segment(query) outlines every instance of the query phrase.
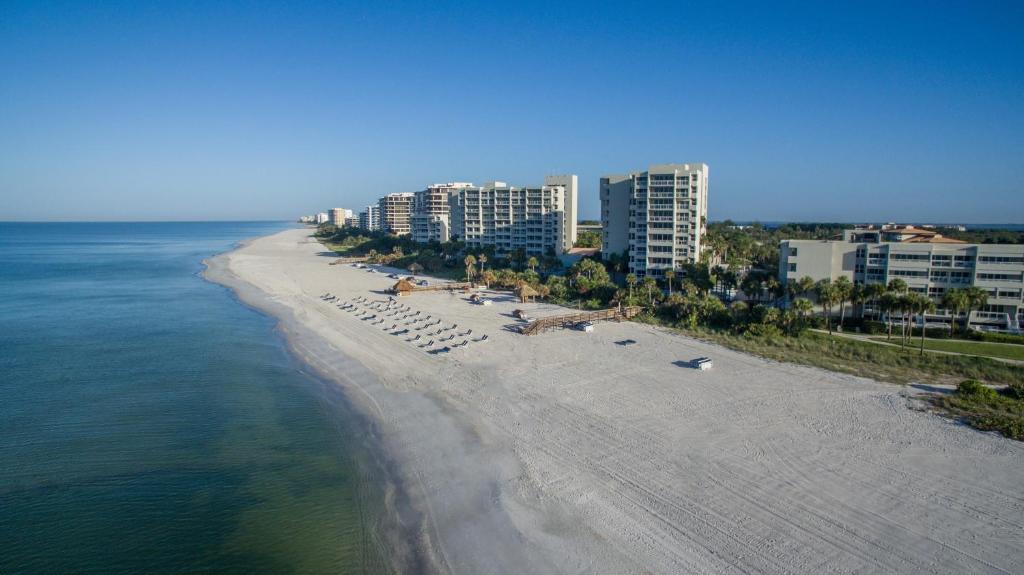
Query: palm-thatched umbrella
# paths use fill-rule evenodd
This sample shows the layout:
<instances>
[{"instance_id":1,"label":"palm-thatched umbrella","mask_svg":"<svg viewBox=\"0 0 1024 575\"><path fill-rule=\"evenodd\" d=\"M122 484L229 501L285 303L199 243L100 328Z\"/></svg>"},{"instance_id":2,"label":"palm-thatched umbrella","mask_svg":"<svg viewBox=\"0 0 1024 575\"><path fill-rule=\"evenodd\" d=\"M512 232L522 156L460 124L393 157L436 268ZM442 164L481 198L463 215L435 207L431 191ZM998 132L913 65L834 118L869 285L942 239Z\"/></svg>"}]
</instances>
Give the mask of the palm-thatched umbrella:
<instances>
[{"instance_id":1,"label":"palm-thatched umbrella","mask_svg":"<svg viewBox=\"0 0 1024 575\"><path fill-rule=\"evenodd\" d=\"M407 269L414 274L419 274L424 270L423 266L416 262L414 262L409 265Z\"/></svg>"},{"instance_id":2,"label":"palm-thatched umbrella","mask_svg":"<svg viewBox=\"0 0 1024 575\"><path fill-rule=\"evenodd\" d=\"M391 289L392 292L399 295L405 295L412 292L414 288L412 283L404 279L400 279Z\"/></svg>"},{"instance_id":3,"label":"palm-thatched umbrella","mask_svg":"<svg viewBox=\"0 0 1024 575\"><path fill-rule=\"evenodd\" d=\"M516 289L516 294L522 303L525 303L534 299L540 294L527 283L523 282Z\"/></svg>"}]
</instances>

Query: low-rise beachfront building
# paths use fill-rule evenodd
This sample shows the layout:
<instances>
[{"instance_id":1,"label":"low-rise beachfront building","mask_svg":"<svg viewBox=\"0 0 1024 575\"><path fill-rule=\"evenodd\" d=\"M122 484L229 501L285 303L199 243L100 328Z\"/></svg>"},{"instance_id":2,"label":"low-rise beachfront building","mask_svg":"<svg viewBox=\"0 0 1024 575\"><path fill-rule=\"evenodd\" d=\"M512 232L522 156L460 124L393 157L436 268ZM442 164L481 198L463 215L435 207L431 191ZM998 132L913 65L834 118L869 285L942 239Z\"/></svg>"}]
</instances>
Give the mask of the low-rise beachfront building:
<instances>
[{"instance_id":1,"label":"low-rise beachfront building","mask_svg":"<svg viewBox=\"0 0 1024 575\"><path fill-rule=\"evenodd\" d=\"M379 205L368 205L365 210L359 213L358 220L358 226L369 231L375 231L380 229L380 210Z\"/></svg>"},{"instance_id":2,"label":"low-rise beachfront building","mask_svg":"<svg viewBox=\"0 0 1024 575\"><path fill-rule=\"evenodd\" d=\"M653 164L646 171L604 176L600 179L602 254L606 259L613 254L627 254L629 272L639 276L664 277L664 272L678 269L699 259L706 231L709 169L705 163Z\"/></svg>"},{"instance_id":3,"label":"low-rise beachfront building","mask_svg":"<svg viewBox=\"0 0 1024 575\"><path fill-rule=\"evenodd\" d=\"M397 235L408 235L411 231L411 217L414 198L414 193L395 193L386 195L379 200L380 218L380 228L389 233Z\"/></svg>"},{"instance_id":4,"label":"low-rise beachfront building","mask_svg":"<svg viewBox=\"0 0 1024 575\"><path fill-rule=\"evenodd\" d=\"M413 240L424 243L433 241L446 242L451 238L451 220L450 199L458 194L461 190L474 187L472 183L458 182L451 182L440 184L434 184L421 191L415 193L411 221L411 236Z\"/></svg>"},{"instance_id":5,"label":"low-rise beachfront building","mask_svg":"<svg viewBox=\"0 0 1024 575\"><path fill-rule=\"evenodd\" d=\"M969 324L985 329L1018 331L1024 321L1024 244L970 244L944 237L934 231L910 226L884 226L880 228L862 227L845 231L841 240L784 240L780 242L779 280L783 284L808 276L816 282L823 279L836 280L843 275L856 284L886 284L893 279L902 279L911 291L930 296L936 302L937 310L925 318L929 322L950 322L952 312L941 307L942 296L948 289L975 286L988 292L988 301L984 307L971 313Z\"/></svg>"},{"instance_id":6,"label":"low-rise beachfront building","mask_svg":"<svg viewBox=\"0 0 1024 575\"><path fill-rule=\"evenodd\" d=\"M489 182L481 187L465 187L449 198L453 234L463 240L471 250L492 246L500 254L507 254L520 249L531 255L543 255L550 251L557 255L571 250L576 240L576 222L578 190L578 180L576 175L546 176L544 186L522 187L510 186L504 182Z\"/></svg>"}]
</instances>

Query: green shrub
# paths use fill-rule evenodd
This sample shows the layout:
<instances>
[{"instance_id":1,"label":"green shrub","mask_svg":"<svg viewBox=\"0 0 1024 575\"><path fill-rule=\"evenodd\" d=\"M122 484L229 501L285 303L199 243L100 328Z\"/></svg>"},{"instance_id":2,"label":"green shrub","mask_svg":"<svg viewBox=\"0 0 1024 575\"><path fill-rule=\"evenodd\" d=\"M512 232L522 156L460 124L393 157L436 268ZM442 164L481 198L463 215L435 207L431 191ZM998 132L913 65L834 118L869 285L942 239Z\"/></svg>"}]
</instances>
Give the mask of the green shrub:
<instances>
[{"instance_id":1,"label":"green shrub","mask_svg":"<svg viewBox=\"0 0 1024 575\"><path fill-rule=\"evenodd\" d=\"M1016 344L1024 345L1024 335L1018 335L999 333L974 331L970 331L968 334L968 338L973 340L986 342Z\"/></svg>"},{"instance_id":2,"label":"green shrub","mask_svg":"<svg viewBox=\"0 0 1024 575\"><path fill-rule=\"evenodd\" d=\"M886 324L883 322L871 320L865 320L861 326L862 332L873 335L886 334Z\"/></svg>"},{"instance_id":3,"label":"green shrub","mask_svg":"<svg viewBox=\"0 0 1024 575\"><path fill-rule=\"evenodd\" d=\"M993 398L998 395L995 390L986 386L979 381L973 379L969 379L961 382L958 386L957 393L961 395L970 396L980 398Z\"/></svg>"},{"instance_id":4,"label":"green shrub","mask_svg":"<svg viewBox=\"0 0 1024 575\"><path fill-rule=\"evenodd\" d=\"M1012 383L1001 391L1002 395L1012 399L1020 400L1024 400L1024 383Z\"/></svg>"}]
</instances>

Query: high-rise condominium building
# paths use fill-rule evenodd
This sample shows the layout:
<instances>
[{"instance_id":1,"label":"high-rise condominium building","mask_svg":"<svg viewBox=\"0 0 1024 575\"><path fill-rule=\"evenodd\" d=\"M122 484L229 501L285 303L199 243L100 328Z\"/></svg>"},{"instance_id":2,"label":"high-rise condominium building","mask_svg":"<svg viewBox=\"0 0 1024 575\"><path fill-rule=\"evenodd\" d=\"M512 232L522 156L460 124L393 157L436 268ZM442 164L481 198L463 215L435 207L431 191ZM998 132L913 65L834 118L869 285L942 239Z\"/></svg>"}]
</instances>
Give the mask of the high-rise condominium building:
<instances>
[{"instance_id":1,"label":"high-rise condominium building","mask_svg":"<svg viewBox=\"0 0 1024 575\"><path fill-rule=\"evenodd\" d=\"M365 210L359 213L358 220L358 224L361 228L372 231L380 230L380 209L379 205L369 205Z\"/></svg>"},{"instance_id":2,"label":"high-rise condominium building","mask_svg":"<svg viewBox=\"0 0 1024 575\"><path fill-rule=\"evenodd\" d=\"M926 315L927 322L949 322L953 311L942 308L942 296L949 289L975 286L988 292L988 301L984 307L971 313L970 323L979 327L1002 330L1018 331L1024 321L1024 244L970 244L943 237L937 231L906 226L884 226L880 228L864 227L845 231L842 240L784 240L780 242L779 279L783 285L807 276L816 281L824 279L834 280L843 275L856 284L888 284L891 279L901 278L911 291L930 296L936 302L937 311ZM866 305L868 313L875 313L869 301Z\"/></svg>"},{"instance_id":3,"label":"high-rise condominium building","mask_svg":"<svg viewBox=\"0 0 1024 575\"><path fill-rule=\"evenodd\" d=\"M329 214L325 212L320 212L315 215L315 223L319 225L320 224L326 223L330 221Z\"/></svg>"},{"instance_id":4,"label":"high-rise condominium building","mask_svg":"<svg viewBox=\"0 0 1024 575\"><path fill-rule=\"evenodd\" d=\"M411 230L410 222L414 197L414 193L395 193L384 196L379 200L380 214L380 227L385 231L397 235L405 235L410 234Z\"/></svg>"},{"instance_id":5,"label":"high-rise condominium building","mask_svg":"<svg viewBox=\"0 0 1024 575\"><path fill-rule=\"evenodd\" d=\"M699 259L707 223L708 165L701 163L651 165L647 171L601 177L600 183L602 234L602 253L605 258L614 253L627 254L629 270L638 276L663 277L665 271L678 269Z\"/></svg>"},{"instance_id":6,"label":"high-rise condominium building","mask_svg":"<svg viewBox=\"0 0 1024 575\"><path fill-rule=\"evenodd\" d=\"M352 210L340 208L333 208L329 210L329 222L338 227L342 227L346 225L346 219L352 217Z\"/></svg>"},{"instance_id":7,"label":"high-rise condominium building","mask_svg":"<svg viewBox=\"0 0 1024 575\"><path fill-rule=\"evenodd\" d=\"M481 187L465 187L450 198L452 234L462 238L471 249L493 245L498 253L508 253L521 248L532 255L542 255L550 250L557 254L569 251L576 240L576 222L578 187L576 175L547 176L544 186L517 188L502 182L490 182Z\"/></svg>"},{"instance_id":8,"label":"high-rise condominium building","mask_svg":"<svg viewBox=\"0 0 1024 575\"><path fill-rule=\"evenodd\" d=\"M473 183L455 182L440 184L435 184L422 191L416 192L414 196L413 211L410 222L412 239L419 242L428 242L432 241L445 242L451 238L451 225L450 198L464 189L473 187Z\"/></svg>"}]
</instances>

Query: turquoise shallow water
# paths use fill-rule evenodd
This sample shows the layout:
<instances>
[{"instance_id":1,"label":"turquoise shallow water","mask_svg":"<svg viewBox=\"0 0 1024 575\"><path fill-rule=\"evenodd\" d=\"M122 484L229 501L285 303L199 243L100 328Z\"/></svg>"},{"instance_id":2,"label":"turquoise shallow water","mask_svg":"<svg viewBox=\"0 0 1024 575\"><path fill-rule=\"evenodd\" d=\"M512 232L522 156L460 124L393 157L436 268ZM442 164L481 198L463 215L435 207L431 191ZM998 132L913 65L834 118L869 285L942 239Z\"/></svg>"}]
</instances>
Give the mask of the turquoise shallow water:
<instances>
[{"instance_id":1,"label":"turquoise shallow water","mask_svg":"<svg viewBox=\"0 0 1024 575\"><path fill-rule=\"evenodd\" d=\"M227 289L201 279L202 260L244 239L286 228L286 223L191 223L0 224L0 573L274 573L383 572L387 552L379 537L380 507L373 466L367 462L370 438L337 389L305 374L285 349L272 320L238 303Z\"/></svg>"}]
</instances>

